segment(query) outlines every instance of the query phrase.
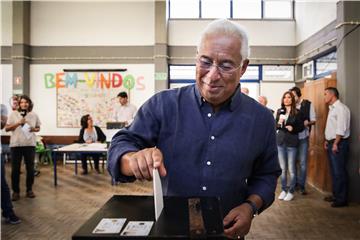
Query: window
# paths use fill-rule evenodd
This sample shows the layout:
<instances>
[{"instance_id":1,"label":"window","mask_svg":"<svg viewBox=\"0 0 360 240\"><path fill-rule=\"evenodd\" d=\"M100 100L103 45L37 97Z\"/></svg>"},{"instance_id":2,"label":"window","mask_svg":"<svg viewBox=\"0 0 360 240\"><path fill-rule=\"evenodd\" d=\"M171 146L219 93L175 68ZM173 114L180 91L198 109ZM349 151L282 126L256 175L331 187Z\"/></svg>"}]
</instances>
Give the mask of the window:
<instances>
[{"instance_id":1,"label":"window","mask_svg":"<svg viewBox=\"0 0 360 240\"><path fill-rule=\"evenodd\" d=\"M290 65L263 65L263 81L294 81L294 66Z\"/></svg>"},{"instance_id":2,"label":"window","mask_svg":"<svg viewBox=\"0 0 360 240\"><path fill-rule=\"evenodd\" d=\"M199 0L170 0L169 3L170 18L199 18Z\"/></svg>"},{"instance_id":3,"label":"window","mask_svg":"<svg viewBox=\"0 0 360 240\"><path fill-rule=\"evenodd\" d=\"M336 52L332 52L315 60L315 78L319 78L328 75L337 70L337 57Z\"/></svg>"},{"instance_id":4,"label":"window","mask_svg":"<svg viewBox=\"0 0 360 240\"><path fill-rule=\"evenodd\" d=\"M195 83L195 65L170 65L169 68L170 81L169 82L169 88L176 88L184 86Z\"/></svg>"},{"instance_id":5,"label":"window","mask_svg":"<svg viewBox=\"0 0 360 240\"><path fill-rule=\"evenodd\" d=\"M261 19L261 17L262 5L261 0L233 0L233 18L240 18L257 19Z\"/></svg>"},{"instance_id":6,"label":"window","mask_svg":"<svg viewBox=\"0 0 360 240\"><path fill-rule=\"evenodd\" d=\"M168 0L169 12L168 16L171 18L231 18L254 19L293 19L293 0Z\"/></svg>"},{"instance_id":7,"label":"window","mask_svg":"<svg viewBox=\"0 0 360 240\"><path fill-rule=\"evenodd\" d=\"M242 77L241 76L241 81L245 82L256 82L260 81L260 66L256 66L252 65L254 66L248 66L246 71Z\"/></svg>"},{"instance_id":8,"label":"window","mask_svg":"<svg viewBox=\"0 0 360 240\"><path fill-rule=\"evenodd\" d=\"M290 19L293 18L293 13L292 4L293 6L292 0L264 0L264 18Z\"/></svg>"},{"instance_id":9,"label":"window","mask_svg":"<svg viewBox=\"0 0 360 240\"><path fill-rule=\"evenodd\" d=\"M202 0L201 3L201 17L204 18L229 18L230 16L230 0Z\"/></svg>"}]
</instances>

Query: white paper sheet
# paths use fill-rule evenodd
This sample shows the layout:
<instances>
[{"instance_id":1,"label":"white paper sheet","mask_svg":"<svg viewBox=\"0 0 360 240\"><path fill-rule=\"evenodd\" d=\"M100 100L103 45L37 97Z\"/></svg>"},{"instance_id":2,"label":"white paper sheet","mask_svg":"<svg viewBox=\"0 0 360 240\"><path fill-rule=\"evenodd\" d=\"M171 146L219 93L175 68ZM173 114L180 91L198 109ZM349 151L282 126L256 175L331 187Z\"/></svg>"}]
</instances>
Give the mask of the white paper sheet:
<instances>
[{"instance_id":1,"label":"white paper sheet","mask_svg":"<svg viewBox=\"0 0 360 240\"><path fill-rule=\"evenodd\" d=\"M22 126L22 130L26 138L29 139L33 136L33 134L31 131L30 133L31 127L28 123L26 123Z\"/></svg>"},{"instance_id":2,"label":"white paper sheet","mask_svg":"<svg viewBox=\"0 0 360 240\"><path fill-rule=\"evenodd\" d=\"M157 169L154 168L153 171L153 186L154 196L155 214L155 220L159 220L158 219L163 209L163 197L162 186L159 174Z\"/></svg>"},{"instance_id":3,"label":"white paper sheet","mask_svg":"<svg viewBox=\"0 0 360 240\"><path fill-rule=\"evenodd\" d=\"M153 223L153 221L129 221L129 222L121 234L123 236L146 236L150 233Z\"/></svg>"},{"instance_id":4,"label":"white paper sheet","mask_svg":"<svg viewBox=\"0 0 360 240\"><path fill-rule=\"evenodd\" d=\"M94 230L93 231L94 234L101 234L120 233L121 230L123 226L126 221L126 218L103 218L98 224Z\"/></svg>"}]
</instances>

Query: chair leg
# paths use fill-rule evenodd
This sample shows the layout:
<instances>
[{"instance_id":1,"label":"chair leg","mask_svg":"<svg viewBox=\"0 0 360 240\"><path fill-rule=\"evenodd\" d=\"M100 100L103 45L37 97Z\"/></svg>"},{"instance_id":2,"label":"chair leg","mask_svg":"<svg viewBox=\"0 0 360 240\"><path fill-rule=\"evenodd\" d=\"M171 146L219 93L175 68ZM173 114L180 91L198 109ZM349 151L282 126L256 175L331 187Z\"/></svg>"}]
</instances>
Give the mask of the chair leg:
<instances>
[{"instance_id":1,"label":"chair leg","mask_svg":"<svg viewBox=\"0 0 360 240\"><path fill-rule=\"evenodd\" d=\"M92 162L92 158L89 158L90 168L93 169Z\"/></svg>"}]
</instances>

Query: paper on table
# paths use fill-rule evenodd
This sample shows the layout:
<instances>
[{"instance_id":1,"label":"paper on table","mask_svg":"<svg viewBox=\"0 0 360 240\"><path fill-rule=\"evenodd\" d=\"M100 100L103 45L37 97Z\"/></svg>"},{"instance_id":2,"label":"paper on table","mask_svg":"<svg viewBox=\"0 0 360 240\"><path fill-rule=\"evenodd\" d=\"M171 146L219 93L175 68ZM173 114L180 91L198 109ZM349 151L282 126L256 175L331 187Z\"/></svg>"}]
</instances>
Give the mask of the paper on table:
<instances>
[{"instance_id":1,"label":"paper on table","mask_svg":"<svg viewBox=\"0 0 360 240\"><path fill-rule=\"evenodd\" d=\"M98 224L94 230L93 231L94 234L99 233L120 233L120 231L122 227L126 221L126 218L103 218Z\"/></svg>"},{"instance_id":2,"label":"paper on table","mask_svg":"<svg viewBox=\"0 0 360 240\"><path fill-rule=\"evenodd\" d=\"M145 236L149 235L150 232L153 224L153 221L130 221L122 232L121 235L124 236Z\"/></svg>"},{"instance_id":3,"label":"paper on table","mask_svg":"<svg viewBox=\"0 0 360 240\"><path fill-rule=\"evenodd\" d=\"M159 174L157 169L154 168L153 171L153 186L154 196L155 214L155 220L159 220L158 219L163 209L163 195L161 182Z\"/></svg>"},{"instance_id":4,"label":"paper on table","mask_svg":"<svg viewBox=\"0 0 360 240\"><path fill-rule=\"evenodd\" d=\"M26 123L22 126L22 130L26 138L29 139L33 136L33 134L31 131L30 133L31 127L28 123Z\"/></svg>"}]
</instances>

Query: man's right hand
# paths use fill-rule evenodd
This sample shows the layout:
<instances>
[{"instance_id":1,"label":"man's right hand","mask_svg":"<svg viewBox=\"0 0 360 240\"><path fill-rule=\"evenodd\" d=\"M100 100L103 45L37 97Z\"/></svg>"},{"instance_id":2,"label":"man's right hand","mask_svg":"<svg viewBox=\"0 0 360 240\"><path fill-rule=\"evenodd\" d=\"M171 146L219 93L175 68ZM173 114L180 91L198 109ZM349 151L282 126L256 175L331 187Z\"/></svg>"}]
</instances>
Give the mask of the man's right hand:
<instances>
[{"instance_id":1,"label":"man's right hand","mask_svg":"<svg viewBox=\"0 0 360 240\"><path fill-rule=\"evenodd\" d=\"M152 180L152 172L153 168L157 168L161 177L166 176L166 170L163 161L163 156L160 150L154 147L155 148L146 148L137 152L131 152L124 154L121 160L121 172L125 175L131 176L135 176L139 180Z\"/></svg>"}]
</instances>

